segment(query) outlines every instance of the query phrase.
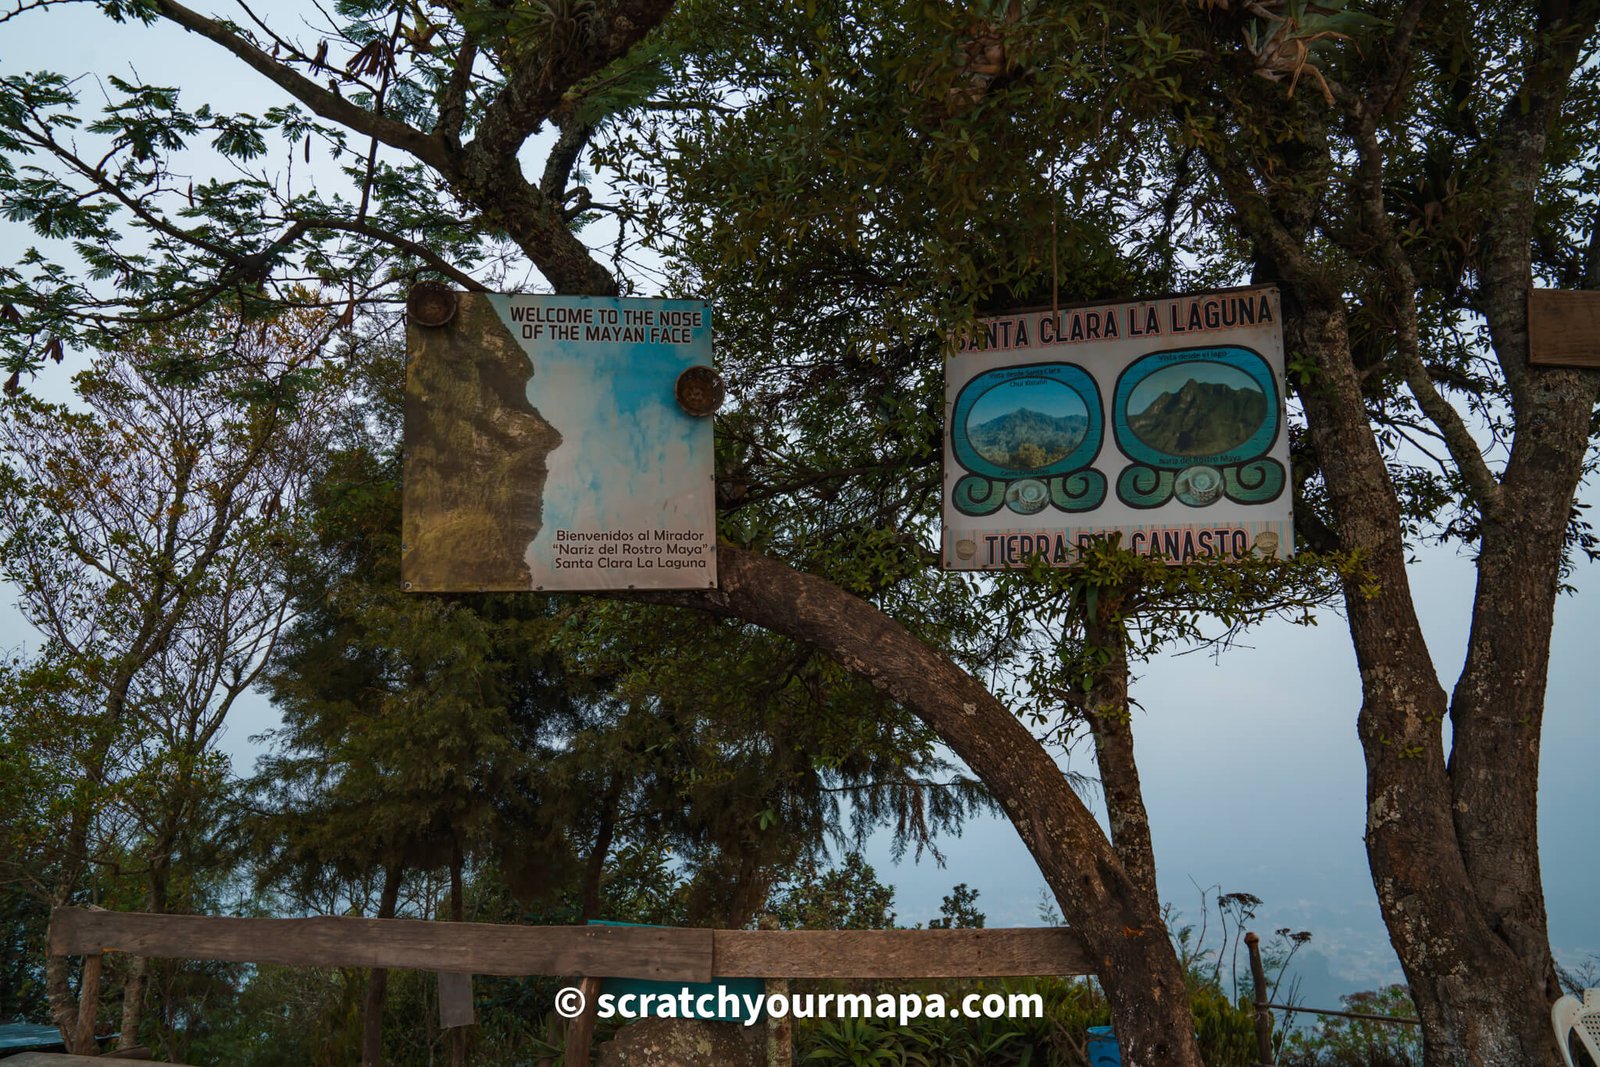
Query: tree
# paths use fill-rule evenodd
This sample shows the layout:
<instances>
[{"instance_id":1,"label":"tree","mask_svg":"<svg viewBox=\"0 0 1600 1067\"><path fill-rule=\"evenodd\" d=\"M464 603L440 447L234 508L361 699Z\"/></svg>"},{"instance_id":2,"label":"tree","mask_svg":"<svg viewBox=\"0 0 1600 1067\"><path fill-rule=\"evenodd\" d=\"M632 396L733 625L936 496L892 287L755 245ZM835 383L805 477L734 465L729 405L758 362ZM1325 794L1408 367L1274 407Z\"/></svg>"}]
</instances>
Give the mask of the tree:
<instances>
[{"instance_id":1,"label":"tree","mask_svg":"<svg viewBox=\"0 0 1600 1067\"><path fill-rule=\"evenodd\" d=\"M966 883L959 883L942 900L940 908L941 917L930 921L927 926L931 929L983 928L987 917L976 908L977 890L971 889Z\"/></svg>"},{"instance_id":2,"label":"tree","mask_svg":"<svg viewBox=\"0 0 1600 1067\"><path fill-rule=\"evenodd\" d=\"M24 617L43 635L41 648L1 676L8 712L0 736L16 774L7 776L4 880L57 907L110 888L157 912L183 906L193 872L174 871L179 855L195 856L214 834L231 790L225 759L213 745L234 703L255 683L285 620L287 595L277 581L284 516L293 512L327 394L320 375L321 315L293 315L246 327L220 313L212 319L144 332L75 377L76 408L12 396L0 408L0 549L5 577L19 589ZM76 1031L64 960L50 959L46 973L51 1010L66 1035ZM139 1024L144 963L135 959L125 983L122 1044L132 1045ZM175 380L171 366L185 358L213 367L196 381Z\"/></svg>"},{"instance_id":3,"label":"tree","mask_svg":"<svg viewBox=\"0 0 1600 1067\"><path fill-rule=\"evenodd\" d=\"M66 133L77 100L63 79L35 74L6 81L5 147L47 166L0 175L11 208L45 235L71 237L92 270L123 285L109 297L40 255L3 281L20 320L6 333L18 369L70 338L116 332L120 315L164 315L224 292L265 303L299 270L326 282L346 306L377 285L440 274L464 286L482 284L455 264L488 264L509 242L560 292L617 292L619 280L588 250L570 225L595 209L589 193L572 187L575 163L597 126L681 73L665 37L645 38L671 7L667 0L517 6L349 3L349 26L327 26L315 45L304 46L255 23L251 29L195 13L172 0L104 5L116 17L163 18L215 42L269 79L298 103L255 120L183 110L174 92L127 84L99 129L111 142L105 156L79 153ZM1092 295L1131 279L1129 265L1108 235L1119 217L1093 197L1099 179L1139 184L1110 163L1137 130L1120 124L1098 157L1099 165L1070 170L1068 189L1029 199L1016 193L1025 178L1039 185L1038 130L1097 129L1096 108L1065 88L1106 74L1102 66L1132 52L1142 73L1176 60L1170 36L1104 19L1097 7L975 4L969 12L915 5L825 5L830 22L783 22L781 5L715 7L694 25L749 35L766 58L766 73L797 73L776 103L829 99L845 73L873 95L871 118L895 137L850 141L854 111L804 110L812 145L858 166L843 168L857 183L827 192L859 206L833 216L878 234L881 221L869 203L875 189L923 199L932 228L881 231L910 252L894 263L918 262L930 250L941 270L915 283L937 297L915 304L935 328L896 348L843 349L835 363L852 374L845 399L818 366L794 385L811 390L791 425L822 435L839 430L838 398L861 403L860 386L875 373L884 412L901 410L895 457L919 462L925 480L935 452L920 403L936 380L938 336L985 297L1019 302L1046 287L1044 235L1067 227L1067 246L1081 249L1070 274ZM837 471L809 484L834 491L819 520L805 527L764 526L759 508L732 516L719 552L721 588L658 598L761 627L832 657L935 730L984 782L1031 848L1063 911L1100 964L1124 1048L1135 1063L1197 1064L1181 972L1166 935L1149 878L1148 840L1124 820L1108 841L1048 754L989 687L962 668L981 658L935 609L967 597L930 576L917 534L927 498L894 464L873 463L859 480ZM151 164L201 133L246 165L263 151L267 134L334 145L353 166L361 188L358 204L289 198L265 176L225 186L201 184L193 206L161 166ZM767 225L749 227L747 263L791 248L793 175L746 172L732 189L765 200ZM851 270L881 297L898 292L895 277L871 273L851 242L814 242L835 280ZM816 26L838 31L871 61L833 69L816 59ZM757 459L783 451L749 430L760 429L767 410L735 411L725 422ZM854 508L856 537L840 560L815 535L827 519ZM558 133L538 182L524 177L519 155L548 121ZM725 473L728 502L775 489L796 492L793 482L751 485L735 465ZM1087 211L1063 219L1061 192L1083 193ZM1003 130L1013 151L987 155L977 145ZM1026 115L1006 110L1022 93L1049 107ZM117 230L118 213L151 239L139 246ZM693 58L713 73L723 58L714 47ZM980 210L996 225L974 238L970 217ZM848 291L831 311L835 320L853 310ZM1091 139L1046 140L1060 153ZM717 103L689 100L710 122ZM631 129L617 137L625 166ZM1129 80L1140 92L1165 80Z\"/></svg>"},{"instance_id":4,"label":"tree","mask_svg":"<svg viewBox=\"0 0 1600 1067\"><path fill-rule=\"evenodd\" d=\"M611 292L617 283L569 233L563 189L584 133L581 110L558 107L567 91L596 99L609 80L581 83L635 43L666 9L666 4L628 4L519 25L486 8L453 25L440 10L395 9L392 31L372 17L345 37L365 57L346 66L346 76L367 107L329 91L300 72L325 68L326 49L303 50L280 38L277 59L235 29L176 4L158 3L137 13L163 16L216 41L270 76L316 114L354 129L434 170L463 204L517 244L559 290ZM1117 1007L1125 1048L1153 1062L1194 1063L1181 977L1156 910L1050 759L1001 701L947 657L844 587L799 573L774 558L729 546L721 555L724 584L714 595L680 599L694 607L752 622L827 653L924 719L981 776L1018 826L1092 951L1105 962L1107 989ZM259 282L277 264L327 262L312 235L373 231L363 206L352 215L297 206L274 235L253 222L232 245L175 223L155 206L173 191L160 172L85 166L57 134L70 116L71 96L59 79L27 78L10 83L11 148L44 152L76 170L73 183L44 178L13 186L18 200L47 233L72 232L113 273L134 264L111 228L109 203L136 202L135 222L160 234L156 254L136 265L170 280L180 303L232 288L260 300ZM115 327L103 307L47 269L32 285L46 300L12 287L24 321L13 337ZM109 159L142 159L215 122L214 116L183 113L172 95L132 88L129 106L145 124L115 144ZM564 135L539 186L522 179L515 157L539 120L561 118ZM386 210L417 200L419 170L378 166L369 155L363 185ZM279 112L266 123L229 123L225 146L246 159L256 153L255 135L270 123L301 139L311 130L296 113ZM414 117L431 133L385 111L385 91L404 52ZM852 588L882 598L894 590L868 578L881 564L864 557ZM165 291L153 300L135 291L131 301L155 314L170 313ZM403 237L393 245L439 269L439 260ZM480 48L495 79L475 85L471 73ZM185 269L192 249L203 252L204 270ZM205 190L206 207L223 207L215 190ZM179 279L205 277L198 293ZM381 86L360 84L375 73ZM910 543L893 537L901 555ZM125 129L120 117L105 128Z\"/></svg>"},{"instance_id":5,"label":"tree","mask_svg":"<svg viewBox=\"0 0 1600 1067\"><path fill-rule=\"evenodd\" d=\"M857 850L845 854L836 866L823 871L814 860L801 864L787 881L773 893L768 910L781 929L859 930L892 928L895 924L894 889L879 882L875 871Z\"/></svg>"},{"instance_id":6,"label":"tree","mask_svg":"<svg viewBox=\"0 0 1600 1067\"><path fill-rule=\"evenodd\" d=\"M285 719L254 783L261 816L250 824L261 882L295 888L368 879L382 884L378 917L395 916L401 881L446 868L452 884L489 869L521 905L569 921L648 918L603 911L621 849L670 849L686 876L682 922L739 928L754 920L773 879L834 839L861 838L883 821L896 820L897 842L920 851L984 800L970 781L949 775L931 736L869 688L761 631L656 607L496 595L418 597L404 593L400 579L399 360L381 332L354 347L365 355L350 391L361 394L312 466L304 526L290 572L296 613L264 678ZM363 1059L381 1062L386 974L374 970L368 982ZM848 831L837 798L853 799Z\"/></svg>"},{"instance_id":7,"label":"tree","mask_svg":"<svg viewBox=\"0 0 1600 1067\"><path fill-rule=\"evenodd\" d=\"M1165 26L1186 50L1165 69L1180 79L1169 101L1173 137L1193 146L1209 177L1201 191L1227 205L1226 229L1254 259L1256 277L1279 280L1292 307L1287 338L1306 422L1302 516L1312 542L1359 553L1371 580L1348 583L1344 599L1364 683L1359 728L1368 768L1368 848L1377 894L1424 1026L1427 1064L1556 1063L1547 1031L1548 1003L1557 995L1537 859L1536 802L1539 740L1554 604L1573 553L1593 549L1573 496L1591 462L1592 417L1600 376L1529 365L1528 293L1537 280L1560 287L1600 285L1593 208L1580 206L1595 132L1595 32L1600 6L1549 2L1514 10L1473 4L1383 3L1364 15L1272 4L1261 13L1218 2L1175 12ZM1409 542L1424 528L1470 547L1477 559L1478 583L1466 662L1448 699L1416 618L1405 569ZM1273 91L1298 77L1300 93Z\"/></svg>"},{"instance_id":8,"label":"tree","mask_svg":"<svg viewBox=\"0 0 1600 1067\"><path fill-rule=\"evenodd\" d=\"M961 41L965 68L933 61L911 18L875 19L881 5L822 5L816 18L753 11L713 47L706 66L742 91L676 139L678 194L690 202L677 237L697 267L720 283L739 269L763 296L785 270L810 279L786 291L849 294L792 321L819 334L884 292L932 321L959 322L961 300L988 284L996 307L1041 302L1039 277L1068 299L1095 299L1094 281L1043 241L1071 224L1049 216L1055 188L1120 225L1131 262L1170 289L1247 281L1278 283L1285 290L1292 378L1307 425L1296 441L1297 514L1304 547L1344 554L1343 593L1365 685L1360 730L1369 765L1369 848L1380 901L1419 1004L1432 1063L1551 1062L1545 1019L1554 987L1538 872L1535 824L1538 740L1553 604L1572 559L1595 545L1573 495L1591 460L1596 375L1527 364L1527 294L1535 280L1567 288L1595 285L1593 206L1584 198L1595 134L1594 5L1376 4L1360 15L1329 4L1201 2L1100 11L1089 5L1008 4L949 14L943 47ZM1479 582L1467 662L1448 701L1417 624L1404 570L1409 545L1427 536L1468 545L1478 561ZM827 367L831 376L905 373L883 338L914 333L914 315L860 328L834 349L874 363ZM1121 604L1106 618L1089 612L1090 649L1119 656ZM1086 684L1090 709L1123 707L1112 670ZM1129 741L1109 716L1093 719L1100 755ZM784 355L827 347L784 336ZM1112 582L1096 595L1125 601L1129 586Z\"/></svg>"}]
</instances>

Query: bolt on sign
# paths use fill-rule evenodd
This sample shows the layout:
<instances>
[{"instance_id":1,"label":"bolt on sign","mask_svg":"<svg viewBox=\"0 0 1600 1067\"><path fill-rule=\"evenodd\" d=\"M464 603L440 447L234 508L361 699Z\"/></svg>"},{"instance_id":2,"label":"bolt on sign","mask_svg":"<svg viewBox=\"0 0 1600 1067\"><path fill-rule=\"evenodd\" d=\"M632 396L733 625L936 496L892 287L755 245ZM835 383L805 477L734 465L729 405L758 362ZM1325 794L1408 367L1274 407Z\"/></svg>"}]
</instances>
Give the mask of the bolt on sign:
<instances>
[{"instance_id":1,"label":"bolt on sign","mask_svg":"<svg viewBox=\"0 0 1600 1067\"><path fill-rule=\"evenodd\" d=\"M1011 313L979 321L972 333L954 338L947 364L942 563L949 569L990 570L1031 565L1039 559L1058 566L1074 565L1083 546L1116 535L1124 548L1174 563L1253 556L1288 558L1293 546L1280 301L1276 288L1249 288L1132 302Z\"/></svg>"},{"instance_id":2,"label":"bolt on sign","mask_svg":"<svg viewBox=\"0 0 1600 1067\"><path fill-rule=\"evenodd\" d=\"M409 308L403 503L402 582L412 591L582 590L704 588L716 585L712 412L722 400L722 384L712 368L711 307L702 301L463 293L425 284L412 290Z\"/></svg>"}]
</instances>

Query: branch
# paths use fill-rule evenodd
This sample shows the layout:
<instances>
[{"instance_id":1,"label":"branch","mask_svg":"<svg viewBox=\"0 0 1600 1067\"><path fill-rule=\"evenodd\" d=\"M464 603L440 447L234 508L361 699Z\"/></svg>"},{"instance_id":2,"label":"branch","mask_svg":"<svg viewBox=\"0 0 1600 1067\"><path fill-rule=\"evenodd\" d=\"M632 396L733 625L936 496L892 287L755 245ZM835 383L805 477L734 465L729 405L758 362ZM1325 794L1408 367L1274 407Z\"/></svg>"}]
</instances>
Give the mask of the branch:
<instances>
[{"instance_id":1,"label":"branch","mask_svg":"<svg viewBox=\"0 0 1600 1067\"><path fill-rule=\"evenodd\" d=\"M1432 0L1410 0L1405 9L1394 21L1394 29L1386 55L1384 69L1380 72L1376 91L1364 93L1364 98L1373 102L1369 109L1376 115L1386 114L1401 96L1405 78L1410 66L1410 50L1413 36L1420 22L1421 15Z\"/></svg>"},{"instance_id":2,"label":"branch","mask_svg":"<svg viewBox=\"0 0 1600 1067\"><path fill-rule=\"evenodd\" d=\"M0 25L33 10L41 10L51 7L63 6L70 3L78 3L82 0L18 0L16 7L12 10L4 13L0 13Z\"/></svg>"},{"instance_id":3,"label":"branch","mask_svg":"<svg viewBox=\"0 0 1600 1067\"><path fill-rule=\"evenodd\" d=\"M1459 412L1439 392L1421 359L1416 294L1418 281L1401 247L1383 198L1383 154L1376 131L1380 109L1358 100L1355 104L1356 189L1360 215L1374 247L1372 251L1380 267L1380 276L1394 305L1396 358L1408 387L1423 413L1439 430L1454 463L1486 514L1499 508L1502 496L1499 481L1488 465ZM1396 48L1388 57L1393 69L1377 98L1386 104L1398 90L1405 66L1405 53L1419 13L1412 4L1396 37Z\"/></svg>"},{"instance_id":4,"label":"branch","mask_svg":"<svg viewBox=\"0 0 1600 1067\"><path fill-rule=\"evenodd\" d=\"M505 88L486 109L473 141L466 150L482 162L512 158L529 136L557 107L567 90L627 52L667 15L674 0L619 0L596 22L571 27L572 40L558 42L554 33L544 48L532 49L527 57L509 70ZM600 39L582 39L591 33ZM604 20L603 30L594 24Z\"/></svg>"},{"instance_id":5,"label":"branch","mask_svg":"<svg viewBox=\"0 0 1600 1067\"><path fill-rule=\"evenodd\" d=\"M1559 116L1567 98L1569 80L1578 65L1583 45L1595 31L1600 5L1590 2L1541 4L1520 87L1509 95L1492 139L1485 186L1492 206L1479 239L1482 252L1478 276L1478 306L1488 323L1494 351L1513 394L1513 407L1521 405L1529 376L1527 365L1527 292L1531 285L1530 240L1533 229L1534 196L1546 153L1551 125Z\"/></svg>"},{"instance_id":6,"label":"branch","mask_svg":"<svg viewBox=\"0 0 1600 1067\"><path fill-rule=\"evenodd\" d=\"M540 190L548 198L556 202L564 201L567 185L577 161L595 129L594 124L574 120L560 127L560 134L547 159L545 168L540 181Z\"/></svg>"},{"instance_id":7,"label":"branch","mask_svg":"<svg viewBox=\"0 0 1600 1067\"><path fill-rule=\"evenodd\" d=\"M1225 139L1218 143L1201 143L1199 147L1219 182L1241 229L1271 260L1281 278L1312 295L1323 305L1342 304L1342 293L1318 267L1316 262L1274 209L1269 198L1257 185L1247 165L1228 156L1228 143ZM1202 103L1195 107L1210 122L1213 130L1222 129L1214 110Z\"/></svg>"},{"instance_id":8,"label":"branch","mask_svg":"<svg viewBox=\"0 0 1600 1067\"><path fill-rule=\"evenodd\" d=\"M316 217L297 219L297 224L304 224L307 228L326 229L356 233L385 243L417 257L464 288L473 291L489 291L485 285L453 265L422 244L377 226L367 221Z\"/></svg>"},{"instance_id":9,"label":"branch","mask_svg":"<svg viewBox=\"0 0 1600 1067\"><path fill-rule=\"evenodd\" d=\"M371 136L384 143L412 155L445 174L453 173L453 162L443 138L423 133L406 123L370 112L292 70L222 23L202 15L173 0L155 0L156 9L165 18L220 45L320 116Z\"/></svg>"},{"instance_id":10,"label":"branch","mask_svg":"<svg viewBox=\"0 0 1600 1067\"><path fill-rule=\"evenodd\" d=\"M235 250L207 239L196 230L186 230L174 225L147 207L142 198L131 197L104 169L104 164L112 157L109 153L98 162L91 164L54 138L47 125L41 122L37 130L20 124L12 128L25 142L49 152L94 184L94 190L112 197L153 230L227 260L236 260L241 257ZM76 198L81 202L88 194Z\"/></svg>"},{"instance_id":11,"label":"branch","mask_svg":"<svg viewBox=\"0 0 1600 1067\"><path fill-rule=\"evenodd\" d=\"M477 57L476 37L465 31L462 42L456 56L454 68L439 102L438 117L433 131L434 135L442 137L449 143L459 148L461 132L465 124L467 102L472 80L472 73Z\"/></svg>"}]
</instances>

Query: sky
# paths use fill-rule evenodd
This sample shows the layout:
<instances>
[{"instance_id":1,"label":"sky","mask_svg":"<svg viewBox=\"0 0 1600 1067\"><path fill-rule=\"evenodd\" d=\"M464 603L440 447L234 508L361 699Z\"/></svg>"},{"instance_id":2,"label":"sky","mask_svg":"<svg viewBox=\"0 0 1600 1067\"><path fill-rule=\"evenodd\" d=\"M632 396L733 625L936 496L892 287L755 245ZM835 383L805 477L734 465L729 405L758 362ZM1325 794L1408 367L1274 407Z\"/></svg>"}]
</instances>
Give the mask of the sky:
<instances>
[{"instance_id":1,"label":"sky","mask_svg":"<svg viewBox=\"0 0 1600 1067\"><path fill-rule=\"evenodd\" d=\"M1029 410L1052 417L1061 418L1076 416L1081 419L1087 416L1087 407L1082 397L1063 382L1050 378L1012 378L992 387L973 404L967 419L969 427L979 427L996 418L1020 410Z\"/></svg>"},{"instance_id":2,"label":"sky","mask_svg":"<svg viewBox=\"0 0 1600 1067\"><path fill-rule=\"evenodd\" d=\"M1327 610L1310 629L1277 623L1262 626L1225 653L1168 654L1135 670L1135 736L1164 899L1197 924L1203 888L1251 892L1265 901L1254 926L1265 933L1282 926L1312 931L1311 947L1299 959L1309 1004L1399 978L1399 970L1383 929L1363 850L1364 768L1355 727L1360 688L1348 633L1337 614ZM1594 849L1594 814L1600 807L1600 744L1592 679L1593 643L1600 630L1600 573L1583 563L1573 579L1579 591L1558 603L1541 764L1541 847L1552 942L1558 959L1571 965L1600 950L1600 850ZM139 71L177 84L217 107L263 107L275 101L262 81L209 44L166 25L113 24L89 8L71 6L19 18L0 31L0 77L28 69L53 69L67 74ZM1013 829L1001 819L972 822L960 838L941 843L947 865L893 863L882 834L868 850L882 877L896 886L899 917L905 923L937 917L940 899L958 881L976 887L990 926L1037 924L1043 882ZM1421 616L1445 689L1452 688L1464 656L1474 579L1470 560L1451 549L1419 550L1411 577ZM274 723L270 709L260 700L246 703L231 719L223 744L244 771L258 749L248 739ZM26 643L28 635L6 592L0 589L0 649ZM0 221L0 256L10 263L27 239L15 225ZM74 360L32 387L59 395ZM1078 771L1092 771L1087 751L1070 763Z\"/></svg>"}]
</instances>

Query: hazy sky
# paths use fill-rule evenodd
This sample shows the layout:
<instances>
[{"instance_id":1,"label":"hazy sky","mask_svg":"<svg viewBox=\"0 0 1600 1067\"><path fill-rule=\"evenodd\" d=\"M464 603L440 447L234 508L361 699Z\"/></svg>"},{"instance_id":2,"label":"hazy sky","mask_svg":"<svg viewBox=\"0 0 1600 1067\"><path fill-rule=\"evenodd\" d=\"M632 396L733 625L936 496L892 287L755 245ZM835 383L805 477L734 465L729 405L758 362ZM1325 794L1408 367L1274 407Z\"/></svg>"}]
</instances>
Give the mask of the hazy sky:
<instances>
[{"instance_id":1,"label":"hazy sky","mask_svg":"<svg viewBox=\"0 0 1600 1067\"><path fill-rule=\"evenodd\" d=\"M1039 377L1012 379L993 386L974 403L968 415L967 422L969 427L978 427L998 417L1023 409L1058 418L1071 416L1086 417L1087 407L1082 397L1066 384L1055 379Z\"/></svg>"},{"instance_id":2,"label":"hazy sky","mask_svg":"<svg viewBox=\"0 0 1600 1067\"><path fill-rule=\"evenodd\" d=\"M1329 611L1313 629L1274 623L1244 638L1244 646L1223 654L1168 655L1138 670L1136 739L1164 898L1197 919L1199 886L1248 891L1266 901L1254 927L1265 932L1281 926L1309 929L1331 972L1329 986L1358 987L1398 977L1369 880L1363 848L1364 768L1354 725L1360 687L1344 621ZM1560 959L1570 963L1600 951L1600 859L1594 848L1594 814L1600 810L1600 743L1591 670L1600 615L1596 569L1583 565L1574 580L1581 591L1558 604L1541 773L1541 841L1552 942ZM207 43L168 26L115 25L88 8L69 7L19 18L0 31L0 75L41 68L68 74L130 72L184 86L190 101L260 109L279 100L263 81ZM1042 881L1012 828L1002 821L984 821L944 846L949 866L890 866L881 840L871 850L882 874L896 884L902 922L935 917L940 898L957 881L976 886L991 925L1035 924ZM1420 551L1412 578L1421 616L1448 692L1463 660L1474 578L1469 561L1449 551ZM249 756L248 736L273 723L262 702L253 701L233 717L224 744L241 759ZM7 595L0 595L0 645L12 646L27 638ZM10 263L29 238L18 226L0 221L0 256ZM40 388L54 391L82 357L73 357ZM91 106L99 93L91 82L82 87ZM1087 752L1074 765L1091 771Z\"/></svg>"}]
</instances>

